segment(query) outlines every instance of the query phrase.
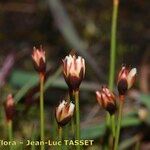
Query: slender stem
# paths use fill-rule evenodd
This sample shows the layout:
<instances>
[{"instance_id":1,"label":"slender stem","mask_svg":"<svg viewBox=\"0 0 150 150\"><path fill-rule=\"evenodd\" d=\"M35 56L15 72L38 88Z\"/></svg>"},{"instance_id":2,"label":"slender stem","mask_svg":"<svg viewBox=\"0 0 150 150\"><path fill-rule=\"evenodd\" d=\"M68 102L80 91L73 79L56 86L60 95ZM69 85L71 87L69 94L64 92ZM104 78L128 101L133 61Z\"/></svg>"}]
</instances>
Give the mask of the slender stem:
<instances>
[{"instance_id":1,"label":"slender stem","mask_svg":"<svg viewBox=\"0 0 150 150\"><path fill-rule=\"evenodd\" d=\"M58 129L58 131L59 141L63 142L62 141L62 127L59 126ZM61 147L63 146L59 145L58 148L59 150L63 150L62 149Z\"/></svg>"},{"instance_id":2,"label":"slender stem","mask_svg":"<svg viewBox=\"0 0 150 150\"><path fill-rule=\"evenodd\" d=\"M44 87L44 76L42 73L40 76L40 131L41 141L44 141L44 89L43 91ZM44 150L45 149L44 145L41 145L41 150Z\"/></svg>"},{"instance_id":3,"label":"slender stem","mask_svg":"<svg viewBox=\"0 0 150 150\"><path fill-rule=\"evenodd\" d=\"M109 112L107 112L106 117L106 137L104 137L104 143L102 145L102 150L108 150L108 139L107 135L110 128L110 116Z\"/></svg>"},{"instance_id":4,"label":"slender stem","mask_svg":"<svg viewBox=\"0 0 150 150\"><path fill-rule=\"evenodd\" d=\"M106 125L108 129L110 126L110 116L109 112L107 112L106 117Z\"/></svg>"},{"instance_id":5,"label":"slender stem","mask_svg":"<svg viewBox=\"0 0 150 150\"><path fill-rule=\"evenodd\" d=\"M13 139L12 132L12 122L13 121L9 120L8 125L8 136L10 143ZM13 149L12 145L9 145L9 150L12 150Z\"/></svg>"},{"instance_id":6,"label":"slender stem","mask_svg":"<svg viewBox=\"0 0 150 150\"><path fill-rule=\"evenodd\" d=\"M33 123L32 132L31 140L34 141L36 140L35 135L35 125ZM31 146L31 150L35 150L35 145L33 143Z\"/></svg>"},{"instance_id":7,"label":"slender stem","mask_svg":"<svg viewBox=\"0 0 150 150\"><path fill-rule=\"evenodd\" d=\"M135 150L140 150L140 139L138 139L135 145Z\"/></svg>"},{"instance_id":8,"label":"slender stem","mask_svg":"<svg viewBox=\"0 0 150 150\"><path fill-rule=\"evenodd\" d=\"M122 113L124 101L124 97L123 99L121 98L120 97L119 111L118 117L117 126L115 137L115 141L114 150L118 150L118 146L120 134L121 123L122 117Z\"/></svg>"},{"instance_id":9,"label":"slender stem","mask_svg":"<svg viewBox=\"0 0 150 150\"><path fill-rule=\"evenodd\" d=\"M113 138L115 137L115 115L114 114L110 116L111 118L111 126Z\"/></svg>"},{"instance_id":10,"label":"slender stem","mask_svg":"<svg viewBox=\"0 0 150 150\"><path fill-rule=\"evenodd\" d=\"M113 0L113 11L112 16L111 31L111 37L110 52L110 63L109 67L110 65L109 72L109 86L110 90L113 90L114 86L115 72L116 55L116 42L117 26L118 10L118 8L119 0ZM112 135L114 138L115 134L115 116L113 115L111 115L110 118L111 122L110 120Z\"/></svg>"},{"instance_id":11,"label":"slender stem","mask_svg":"<svg viewBox=\"0 0 150 150\"><path fill-rule=\"evenodd\" d=\"M75 125L74 118L72 118L71 121L71 132L73 136L75 132Z\"/></svg>"},{"instance_id":12,"label":"slender stem","mask_svg":"<svg viewBox=\"0 0 150 150\"><path fill-rule=\"evenodd\" d=\"M62 127L59 126L59 130L58 128L59 132L59 140L62 141Z\"/></svg>"},{"instance_id":13,"label":"slender stem","mask_svg":"<svg viewBox=\"0 0 150 150\"><path fill-rule=\"evenodd\" d=\"M80 116L79 103L79 91L75 91L75 101L76 115L76 140L80 140ZM76 150L80 150L80 145L78 144L76 148Z\"/></svg>"},{"instance_id":14,"label":"slender stem","mask_svg":"<svg viewBox=\"0 0 150 150\"><path fill-rule=\"evenodd\" d=\"M115 72L115 68L116 52L116 41L117 25L118 9L119 0L113 0L113 12L112 17L112 21L111 25L112 23L111 30L111 38L110 53L110 61L109 76L109 88L112 90L114 86L114 80Z\"/></svg>"},{"instance_id":15,"label":"slender stem","mask_svg":"<svg viewBox=\"0 0 150 150\"><path fill-rule=\"evenodd\" d=\"M75 132L74 127L75 129L75 126L74 117L73 119L72 117L71 122L71 131L73 136ZM69 89L69 94L70 102L74 100L74 95L75 97L74 92L75 91L70 90Z\"/></svg>"},{"instance_id":16,"label":"slender stem","mask_svg":"<svg viewBox=\"0 0 150 150\"><path fill-rule=\"evenodd\" d=\"M70 129L70 125L71 124L67 125L63 128L63 133L62 137L63 135L63 139L67 140L65 139L69 140L69 135ZM63 150L67 150L71 147L66 144L63 144L63 143L62 141L63 148Z\"/></svg>"}]
</instances>

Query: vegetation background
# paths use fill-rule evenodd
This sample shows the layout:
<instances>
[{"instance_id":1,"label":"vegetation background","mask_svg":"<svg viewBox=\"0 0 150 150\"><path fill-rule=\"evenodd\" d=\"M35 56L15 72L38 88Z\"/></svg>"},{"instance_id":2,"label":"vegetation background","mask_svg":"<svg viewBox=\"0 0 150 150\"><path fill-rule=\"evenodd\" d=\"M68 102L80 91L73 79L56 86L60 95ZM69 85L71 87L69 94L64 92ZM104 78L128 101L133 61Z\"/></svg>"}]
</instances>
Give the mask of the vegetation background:
<instances>
[{"instance_id":1,"label":"vegetation background","mask_svg":"<svg viewBox=\"0 0 150 150\"><path fill-rule=\"evenodd\" d=\"M14 134L16 139L27 139L33 137L38 137L37 128L38 130L38 119L39 115L38 110L38 79L31 60L31 54L33 46L38 46L42 45L46 53L48 69L45 96L45 109L47 137L51 136L55 139L57 128L54 119L54 108L63 98L67 97L67 87L62 77L60 69L58 69L61 64L61 60L72 51L83 56L86 60L86 77L82 85L80 95L82 138L87 139L93 139L96 141L93 147L89 147L86 149L93 150L99 149L101 141L104 135L104 119L105 111L99 107L95 97L95 90L99 89L101 84L108 84L109 66L110 42L112 7L112 1L107 0L103 1L93 0L94 1L86 0L44 0L1 0L0 3L0 97L1 109L0 124L1 132L0 139L6 139L5 122L3 108L3 103L9 93L13 93L17 102L17 112L14 121ZM146 150L150 149L150 117L149 119L150 110L150 44L149 46L150 34L149 24L150 16L149 9L150 5L149 0L135 0L131 1L127 0L120 0L117 34L116 76L122 64L133 67L137 67L138 73L136 85L128 94L124 111L124 117L120 148L125 149L132 148L137 141L141 141L141 150Z\"/></svg>"}]
</instances>

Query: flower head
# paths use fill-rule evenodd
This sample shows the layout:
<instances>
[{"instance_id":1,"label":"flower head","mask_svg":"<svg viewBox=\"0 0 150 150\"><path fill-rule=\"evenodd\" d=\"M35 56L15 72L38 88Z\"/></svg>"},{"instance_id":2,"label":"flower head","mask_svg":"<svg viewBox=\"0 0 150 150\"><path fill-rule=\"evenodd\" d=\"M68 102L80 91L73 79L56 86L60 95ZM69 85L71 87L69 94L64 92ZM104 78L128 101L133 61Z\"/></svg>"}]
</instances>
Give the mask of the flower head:
<instances>
[{"instance_id":1,"label":"flower head","mask_svg":"<svg viewBox=\"0 0 150 150\"><path fill-rule=\"evenodd\" d=\"M59 126L63 126L67 124L71 119L74 113L74 111L75 105L71 102L69 103L64 100L58 105L60 106L56 107L55 113L57 124L58 122Z\"/></svg>"},{"instance_id":2,"label":"flower head","mask_svg":"<svg viewBox=\"0 0 150 150\"><path fill-rule=\"evenodd\" d=\"M5 112L7 121L9 121L13 120L13 119L15 112L15 104L12 94L9 94L7 97L6 101L4 105Z\"/></svg>"},{"instance_id":3,"label":"flower head","mask_svg":"<svg viewBox=\"0 0 150 150\"><path fill-rule=\"evenodd\" d=\"M40 49L38 49L35 47L34 46L32 54L32 58L34 62L35 69L40 73L45 73L46 69L46 63L45 56L45 52L42 48L41 46Z\"/></svg>"},{"instance_id":4,"label":"flower head","mask_svg":"<svg viewBox=\"0 0 150 150\"><path fill-rule=\"evenodd\" d=\"M125 95L127 91L127 90L131 88L135 80L135 79L137 72L136 68L134 68L130 70L124 66L123 66L120 72L119 71L118 80L118 90L120 95Z\"/></svg>"},{"instance_id":5,"label":"flower head","mask_svg":"<svg viewBox=\"0 0 150 150\"><path fill-rule=\"evenodd\" d=\"M99 104L106 110L111 114L114 114L116 110L117 106L116 108L116 97L114 93L110 91L107 87L103 87L98 91L96 91L96 97Z\"/></svg>"},{"instance_id":6,"label":"flower head","mask_svg":"<svg viewBox=\"0 0 150 150\"><path fill-rule=\"evenodd\" d=\"M85 75L85 60L80 56L76 57L74 54L73 56L69 55L70 56L66 56L64 60L63 58L63 73L65 80L68 85L70 89L75 91L78 90L81 83Z\"/></svg>"}]
</instances>

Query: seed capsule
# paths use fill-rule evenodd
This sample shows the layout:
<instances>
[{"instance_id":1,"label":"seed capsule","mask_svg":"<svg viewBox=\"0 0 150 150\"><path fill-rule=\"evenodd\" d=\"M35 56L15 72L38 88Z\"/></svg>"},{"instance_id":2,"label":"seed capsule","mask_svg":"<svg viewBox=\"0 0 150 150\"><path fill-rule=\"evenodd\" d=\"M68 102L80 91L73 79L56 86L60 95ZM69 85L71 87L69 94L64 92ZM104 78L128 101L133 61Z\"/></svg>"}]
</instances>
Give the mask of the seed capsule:
<instances>
[{"instance_id":1,"label":"seed capsule","mask_svg":"<svg viewBox=\"0 0 150 150\"><path fill-rule=\"evenodd\" d=\"M55 112L55 114L56 120L59 126L63 126L67 124L71 119L74 113L74 111L75 105L71 102L69 103L64 100L58 105L60 106L56 107Z\"/></svg>"},{"instance_id":2,"label":"seed capsule","mask_svg":"<svg viewBox=\"0 0 150 150\"><path fill-rule=\"evenodd\" d=\"M69 88L69 89L74 91L78 90L81 83L85 75L85 60L80 56L76 57L74 54L73 56L69 55L70 56L66 56L64 60L63 58L63 74L66 82Z\"/></svg>"},{"instance_id":3,"label":"seed capsule","mask_svg":"<svg viewBox=\"0 0 150 150\"><path fill-rule=\"evenodd\" d=\"M135 81L135 79L137 72L136 68L134 68L130 70L128 69L124 66L123 66L120 72L119 72L117 85L119 93L119 95L125 95L128 89L130 89Z\"/></svg>"},{"instance_id":4,"label":"seed capsule","mask_svg":"<svg viewBox=\"0 0 150 150\"><path fill-rule=\"evenodd\" d=\"M44 73L45 75L46 69L46 63L45 56L45 52L42 48L41 46L40 49L37 49L35 46L33 49L32 57L34 64L36 70L40 73Z\"/></svg>"},{"instance_id":5,"label":"seed capsule","mask_svg":"<svg viewBox=\"0 0 150 150\"><path fill-rule=\"evenodd\" d=\"M99 104L107 111L111 114L114 114L116 110L116 97L113 92L111 92L108 88L104 87L101 87L103 88L98 91L96 91L96 97Z\"/></svg>"},{"instance_id":6,"label":"seed capsule","mask_svg":"<svg viewBox=\"0 0 150 150\"><path fill-rule=\"evenodd\" d=\"M6 118L8 122L13 120L13 118L15 114L15 104L12 94L9 94L7 97L6 101L4 105L5 112Z\"/></svg>"}]
</instances>

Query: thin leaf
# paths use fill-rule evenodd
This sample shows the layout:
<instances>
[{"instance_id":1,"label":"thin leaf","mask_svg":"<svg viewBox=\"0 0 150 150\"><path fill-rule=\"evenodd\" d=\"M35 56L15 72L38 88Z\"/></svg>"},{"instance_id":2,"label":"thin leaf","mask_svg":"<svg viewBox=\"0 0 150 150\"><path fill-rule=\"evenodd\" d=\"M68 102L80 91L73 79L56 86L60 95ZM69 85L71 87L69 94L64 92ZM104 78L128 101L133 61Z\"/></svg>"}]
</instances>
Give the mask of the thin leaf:
<instances>
[{"instance_id":1,"label":"thin leaf","mask_svg":"<svg viewBox=\"0 0 150 150\"><path fill-rule=\"evenodd\" d=\"M29 90L38 84L39 81L37 76L33 76L28 82L27 80L27 84L25 81L28 79L26 78L25 77L24 81L26 84L18 91L14 98L16 102L17 103L28 91ZM61 72L61 67L59 68L58 69L53 75L48 78L45 84L44 90L46 90L49 86L53 84L53 83L60 74Z\"/></svg>"},{"instance_id":2,"label":"thin leaf","mask_svg":"<svg viewBox=\"0 0 150 150\"><path fill-rule=\"evenodd\" d=\"M150 109L150 95L146 94L148 95L144 94L141 94L140 97L141 102L149 109Z\"/></svg>"},{"instance_id":3,"label":"thin leaf","mask_svg":"<svg viewBox=\"0 0 150 150\"><path fill-rule=\"evenodd\" d=\"M87 128L83 128L81 131L81 139L94 139L99 137L103 135L104 135L105 131L105 129L106 129L104 124L97 124L99 125L95 125Z\"/></svg>"}]
</instances>

